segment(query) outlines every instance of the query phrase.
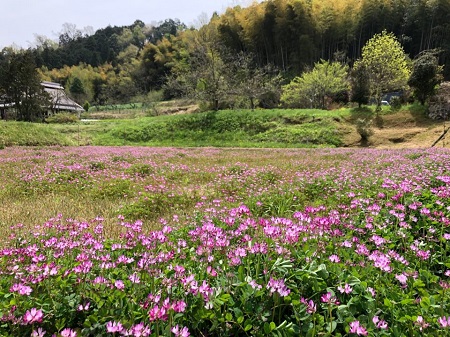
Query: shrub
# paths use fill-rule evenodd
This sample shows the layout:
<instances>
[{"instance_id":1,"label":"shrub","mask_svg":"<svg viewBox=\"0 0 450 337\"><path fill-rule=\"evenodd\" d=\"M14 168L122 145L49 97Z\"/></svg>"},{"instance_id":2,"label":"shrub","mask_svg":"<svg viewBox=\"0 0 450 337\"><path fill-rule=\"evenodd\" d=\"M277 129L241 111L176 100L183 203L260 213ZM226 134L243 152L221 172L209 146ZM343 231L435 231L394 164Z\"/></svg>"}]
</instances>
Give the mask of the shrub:
<instances>
[{"instance_id":1,"label":"shrub","mask_svg":"<svg viewBox=\"0 0 450 337\"><path fill-rule=\"evenodd\" d=\"M402 99L400 97L394 96L396 97L392 97L390 101L390 107L392 111L397 111L401 109L402 105Z\"/></svg>"},{"instance_id":2,"label":"shrub","mask_svg":"<svg viewBox=\"0 0 450 337\"><path fill-rule=\"evenodd\" d=\"M46 122L50 123L61 124L65 124L76 123L79 121L78 116L72 113L67 113L63 112L65 113L58 113L50 117L46 118Z\"/></svg>"}]
</instances>

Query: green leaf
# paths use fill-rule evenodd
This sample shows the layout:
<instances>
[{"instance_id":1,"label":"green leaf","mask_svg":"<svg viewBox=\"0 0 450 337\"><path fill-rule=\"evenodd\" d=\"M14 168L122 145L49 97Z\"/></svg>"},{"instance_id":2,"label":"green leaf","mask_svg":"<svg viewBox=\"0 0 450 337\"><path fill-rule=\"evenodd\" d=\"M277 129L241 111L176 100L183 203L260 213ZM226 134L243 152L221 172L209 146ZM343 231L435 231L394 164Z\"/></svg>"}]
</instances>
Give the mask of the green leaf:
<instances>
[{"instance_id":1,"label":"green leaf","mask_svg":"<svg viewBox=\"0 0 450 337\"><path fill-rule=\"evenodd\" d=\"M268 322L265 322L264 325L264 332L266 335L270 333L271 331L270 326Z\"/></svg>"},{"instance_id":2,"label":"green leaf","mask_svg":"<svg viewBox=\"0 0 450 337\"><path fill-rule=\"evenodd\" d=\"M276 325L273 321L271 322L270 323L270 331L272 331L276 329Z\"/></svg>"},{"instance_id":3,"label":"green leaf","mask_svg":"<svg viewBox=\"0 0 450 337\"><path fill-rule=\"evenodd\" d=\"M244 327L244 331L248 331L252 329L252 324L248 324Z\"/></svg>"}]
</instances>

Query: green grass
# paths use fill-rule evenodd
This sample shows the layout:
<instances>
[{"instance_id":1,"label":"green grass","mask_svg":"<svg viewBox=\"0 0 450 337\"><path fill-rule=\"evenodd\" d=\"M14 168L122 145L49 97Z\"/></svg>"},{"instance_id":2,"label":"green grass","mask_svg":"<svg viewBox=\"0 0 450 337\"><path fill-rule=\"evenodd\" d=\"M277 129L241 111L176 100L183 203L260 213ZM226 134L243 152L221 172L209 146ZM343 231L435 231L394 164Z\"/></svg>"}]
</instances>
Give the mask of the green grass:
<instances>
[{"instance_id":1,"label":"green grass","mask_svg":"<svg viewBox=\"0 0 450 337\"><path fill-rule=\"evenodd\" d=\"M222 111L134 118L125 119L117 118L69 124L56 124L49 125L13 122L2 122L0 132L0 146L35 145L112 145L116 146L127 145L198 147L210 146L219 147L253 147L257 148L270 147L338 147L343 145L343 127L351 127L359 116L372 113L373 108L354 109L345 108L331 111L307 109L241 110L226 110ZM411 111L411 115L422 115L423 108L415 106L407 106L403 110ZM383 108L382 115L392 114L388 106Z\"/></svg>"},{"instance_id":2,"label":"green grass","mask_svg":"<svg viewBox=\"0 0 450 337\"><path fill-rule=\"evenodd\" d=\"M59 131L53 125L22 122L6 121L0 121L0 147L13 146L37 146L60 145L66 146L67 145L75 145L72 138L68 137Z\"/></svg>"},{"instance_id":3,"label":"green grass","mask_svg":"<svg viewBox=\"0 0 450 337\"><path fill-rule=\"evenodd\" d=\"M278 109L253 111L246 110L209 112L190 114L152 117L118 122L110 130L99 135L94 140L95 145L144 145L203 146L262 147L302 147L325 146L340 146L341 142L336 128L340 118L349 114L348 110L329 111L311 110L285 110Z\"/></svg>"}]
</instances>

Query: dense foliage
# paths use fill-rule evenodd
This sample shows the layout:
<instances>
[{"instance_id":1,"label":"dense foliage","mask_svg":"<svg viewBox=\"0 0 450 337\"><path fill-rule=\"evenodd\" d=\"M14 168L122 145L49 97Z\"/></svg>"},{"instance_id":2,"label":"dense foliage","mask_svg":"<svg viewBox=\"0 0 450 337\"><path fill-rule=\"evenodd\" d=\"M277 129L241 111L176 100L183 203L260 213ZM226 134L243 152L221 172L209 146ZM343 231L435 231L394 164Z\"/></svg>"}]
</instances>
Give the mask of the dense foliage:
<instances>
[{"instance_id":1,"label":"dense foliage","mask_svg":"<svg viewBox=\"0 0 450 337\"><path fill-rule=\"evenodd\" d=\"M78 220L59 215L39 224L5 224L9 237L0 251L0 304L2 336L171 336L448 336L450 332L450 267L449 260L450 238L450 153L445 150L378 150L254 151L250 153L234 150L191 150L136 148L11 149L3 150L0 159L3 193L34 194L62 198L89 193L101 200L119 196L126 201L119 210L116 226L99 214L95 218Z\"/></svg>"},{"instance_id":2,"label":"dense foliage","mask_svg":"<svg viewBox=\"0 0 450 337\"><path fill-rule=\"evenodd\" d=\"M272 0L259 3L256 2L245 8L238 6L228 9L221 15L214 15L204 27L197 29L189 29L179 21L169 19L154 26L149 26L138 20L129 26L104 28L92 33L85 33L66 23L57 43L42 37L38 38L33 52L38 66L42 66L42 74L45 79L60 82L69 89L76 77L83 82L85 93L82 99L94 104L100 104L146 100L148 91L159 90L164 87L167 75L195 68L195 62L199 59L198 51L207 47L210 58L212 50L209 46L214 45L215 62L218 66L224 62L227 69L227 55L236 55L243 52L253 56L255 64L259 67L270 65L280 70L288 82L310 68L320 60L345 62L351 66L361 55L363 46L376 34L380 34L384 30L393 34L412 60L424 50L440 49L444 52L439 55L439 64L448 65L450 60L448 48L450 41L450 0L403 0L397 1L375 0L342 0L338 1L322 0ZM207 31L212 32L206 45L202 39ZM167 97L182 93L178 90L168 90ZM447 65L444 69L444 77L448 80L450 69ZM222 88L214 89L218 85L217 80L212 88L220 93ZM213 98L212 107L218 102ZM227 101L220 97L219 101Z\"/></svg>"}]
</instances>

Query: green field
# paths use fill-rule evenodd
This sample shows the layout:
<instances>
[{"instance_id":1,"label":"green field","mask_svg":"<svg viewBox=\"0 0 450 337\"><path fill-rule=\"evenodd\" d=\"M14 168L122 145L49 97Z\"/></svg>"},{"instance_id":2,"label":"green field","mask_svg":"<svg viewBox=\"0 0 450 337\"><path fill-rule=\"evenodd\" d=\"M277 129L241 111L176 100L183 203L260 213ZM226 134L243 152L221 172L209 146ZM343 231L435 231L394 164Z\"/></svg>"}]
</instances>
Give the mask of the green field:
<instances>
[{"instance_id":1,"label":"green field","mask_svg":"<svg viewBox=\"0 0 450 337\"><path fill-rule=\"evenodd\" d=\"M356 130L357 120L374 118L373 111L366 109L343 109L330 111L316 110L288 110L284 109L266 110L227 110L223 111L166 115L150 117L135 115L116 113L113 118L96 120L93 113L90 119L75 123L34 124L9 121L0 123L0 146L33 145L110 145L183 146L194 147L198 146L235 147L338 147L346 145L343 136ZM419 106L408 106L402 111L424 119L424 108ZM385 107L382 115L393 115L391 111Z\"/></svg>"}]
</instances>

